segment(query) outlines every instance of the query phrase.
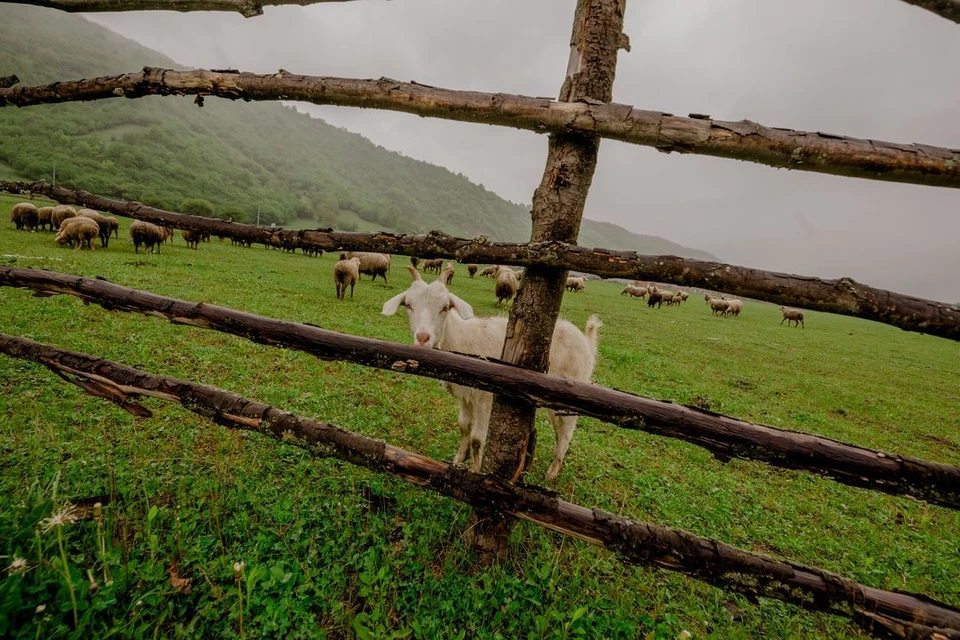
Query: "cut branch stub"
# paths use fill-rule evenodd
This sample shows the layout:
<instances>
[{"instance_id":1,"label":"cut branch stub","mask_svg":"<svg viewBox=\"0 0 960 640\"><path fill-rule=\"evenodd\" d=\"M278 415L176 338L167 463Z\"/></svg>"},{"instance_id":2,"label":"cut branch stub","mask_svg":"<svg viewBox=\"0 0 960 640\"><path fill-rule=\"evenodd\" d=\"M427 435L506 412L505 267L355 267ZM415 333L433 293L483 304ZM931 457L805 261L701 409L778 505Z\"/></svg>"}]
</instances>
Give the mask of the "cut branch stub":
<instances>
[{"instance_id":1,"label":"cut branch stub","mask_svg":"<svg viewBox=\"0 0 960 640\"><path fill-rule=\"evenodd\" d=\"M530 267L549 267L575 270L609 278L639 279L707 289L777 304L857 317L889 324L905 330L929 334L960 341L960 307L875 288L849 278L829 279L760 270L747 267L669 256L640 255L635 252L583 247L564 242L496 243L484 238L458 238L435 232L425 235L336 232L330 229L302 230L275 229L165 211L137 203L117 200L42 182L16 182L0 180L0 189L12 193L43 195L62 203L79 205L157 224L283 248L306 248L327 251L370 251L413 256L454 259L464 263L491 263Z\"/></svg>"},{"instance_id":2,"label":"cut branch stub","mask_svg":"<svg viewBox=\"0 0 960 640\"><path fill-rule=\"evenodd\" d=\"M253 430L317 454L334 456L371 470L396 476L477 508L493 508L615 552L625 562L669 569L751 597L770 597L807 608L849 617L868 630L905 638L960 638L960 611L927 597L876 589L814 567L768 558L678 529L634 521L597 509L590 509L566 501L543 488L509 483L492 476L484 476L351 432L331 424L303 418L223 390L170 377L154 375L104 359L37 343L31 340L0 334L0 353L35 362L117 388L181 404L186 409L226 427Z\"/></svg>"},{"instance_id":3,"label":"cut branch stub","mask_svg":"<svg viewBox=\"0 0 960 640\"><path fill-rule=\"evenodd\" d=\"M148 67L138 73L40 85L0 89L0 106L19 106L153 95L199 95L258 101L291 100L320 104L385 109L444 119L510 127L540 133L579 133L672 151L743 160L775 167L878 180L960 188L960 150L917 144L905 144L770 127L745 120L734 122L679 116L602 101L559 102L543 98L453 90L386 79L370 80L298 75L283 71L267 75L221 71L181 71Z\"/></svg>"},{"instance_id":4,"label":"cut branch stub","mask_svg":"<svg viewBox=\"0 0 960 640\"><path fill-rule=\"evenodd\" d=\"M132 289L101 280L32 269L20 269L0 266L0 286L22 287L49 294L67 294L115 311L136 312L199 328L217 330L260 343L303 351L325 360L339 360L466 385L563 412L593 417L622 427L682 440L709 450L719 458L743 458L785 468L802 469L821 474L852 486L865 487L896 495L906 495L955 509L960 508L960 467L877 451L817 436L755 424L701 410L653 400L596 385L545 375L494 361L338 333L311 326L259 316L214 305L188 302Z\"/></svg>"}]
</instances>

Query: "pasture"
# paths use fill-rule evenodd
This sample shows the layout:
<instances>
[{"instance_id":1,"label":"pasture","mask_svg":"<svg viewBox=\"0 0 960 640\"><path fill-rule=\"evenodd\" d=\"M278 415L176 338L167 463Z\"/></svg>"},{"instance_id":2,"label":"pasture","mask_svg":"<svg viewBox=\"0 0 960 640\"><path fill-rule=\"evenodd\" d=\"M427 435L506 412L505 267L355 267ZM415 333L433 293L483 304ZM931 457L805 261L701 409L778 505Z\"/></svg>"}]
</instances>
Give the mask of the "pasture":
<instances>
[{"instance_id":1,"label":"pasture","mask_svg":"<svg viewBox=\"0 0 960 640\"><path fill-rule=\"evenodd\" d=\"M0 357L0 637L567 638L675 638L685 628L696 638L864 638L853 623L762 598L757 604L676 574L625 565L605 551L521 522L507 563L478 568L463 536L469 508L405 483L248 433L229 431L171 404L147 399L155 417L137 420L101 399L89 397L39 366ZM647 309L645 301L620 296L621 284L590 281L583 293L566 293L561 315L581 327L592 312L603 320L595 382L635 393L902 454L960 465L960 344L867 321L806 311L806 330L786 328L775 305L747 301L740 319L714 318L698 294L678 308ZM960 607L960 512L850 487L810 475L737 460L722 464L699 448L582 418L555 489L573 502L680 528L758 552L819 566L875 587L925 593ZM109 312L67 297L32 299L30 292L1 288L0 331L98 355L149 371L204 382L448 461L457 448L456 403L432 380L338 363L152 318ZM158 255L134 254L125 218L109 249L83 252L56 247L52 234L15 232L8 211L19 198L0 196L0 263L106 278L118 284L369 337L411 342L404 316L381 317L381 303L409 285L405 256L396 256L388 285L363 277L351 302L334 300L333 254L317 259L214 240L190 251L179 236ZM481 315L497 313L490 278L469 279L460 265L451 287ZM61 526L39 524L67 502L88 505L104 502L103 514ZM554 437L541 416L537 458L527 481L542 484ZM14 556L27 559L26 572L6 571Z\"/></svg>"}]
</instances>

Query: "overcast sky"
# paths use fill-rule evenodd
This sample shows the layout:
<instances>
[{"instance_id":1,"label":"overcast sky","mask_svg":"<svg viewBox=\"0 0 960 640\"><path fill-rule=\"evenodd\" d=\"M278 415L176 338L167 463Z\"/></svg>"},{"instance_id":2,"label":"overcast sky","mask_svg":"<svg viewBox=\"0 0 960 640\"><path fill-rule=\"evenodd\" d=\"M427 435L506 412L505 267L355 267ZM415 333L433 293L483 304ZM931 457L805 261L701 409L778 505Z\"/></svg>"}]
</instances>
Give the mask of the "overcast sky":
<instances>
[{"instance_id":1,"label":"overcast sky","mask_svg":"<svg viewBox=\"0 0 960 640\"><path fill-rule=\"evenodd\" d=\"M720 119L749 119L768 125L960 148L960 26L898 0L629 0L624 24L633 50L620 53L614 101L676 114L705 113ZM953 302L960 300L960 190L892 184L773 169L743 162L672 154L605 140L585 215L712 252L728 263L827 277L849 276L871 285ZM451 88L555 97L564 77L574 0L362 0L305 7L266 7L264 16L248 19L225 13L158 13L95 14L88 17L192 67L230 68L263 73L283 68L297 73L367 78L384 76ZM527 132L378 111L303 105L305 110L396 151L459 171L513 202L529 202L545 165L546 137Z\"/></svg>"}]
</instances>

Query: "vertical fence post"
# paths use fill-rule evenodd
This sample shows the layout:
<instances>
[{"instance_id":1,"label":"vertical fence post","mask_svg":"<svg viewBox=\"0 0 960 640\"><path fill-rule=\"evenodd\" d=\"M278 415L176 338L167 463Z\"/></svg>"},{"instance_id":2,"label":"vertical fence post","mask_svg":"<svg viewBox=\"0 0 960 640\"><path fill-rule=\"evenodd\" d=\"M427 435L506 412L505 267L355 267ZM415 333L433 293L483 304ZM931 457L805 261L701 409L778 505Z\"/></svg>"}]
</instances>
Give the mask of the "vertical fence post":
<instances>
[{"instance_id":1,"label":"vertical fence post","mask_svg":"<svg viewBox=\"0 0 960 640\"><path fill-rule=\"evenodd\" d=\"M558 241L577 243L584 206L597 162L600 137L577 134L552 134L549 139L548 154L543 178L533 197L531 241ZM618 48L626 48L626 40L622 31L625 0L578 0L572 29L570 57L559 100L569 102L585 100L611 102ZM559 313L567 272L558 268L532 267L526 270L511 311L502 356L505 361L541 372L547 371L551 339ZM483 470L505 480L517 481L532 461L536 438L534 419L535 408L532 404L495 397L483 462ZM471 524L471 542L484 562L504 554L513 523L510 517L492 510L477 510Z\"/></svg>"}]
</instances>

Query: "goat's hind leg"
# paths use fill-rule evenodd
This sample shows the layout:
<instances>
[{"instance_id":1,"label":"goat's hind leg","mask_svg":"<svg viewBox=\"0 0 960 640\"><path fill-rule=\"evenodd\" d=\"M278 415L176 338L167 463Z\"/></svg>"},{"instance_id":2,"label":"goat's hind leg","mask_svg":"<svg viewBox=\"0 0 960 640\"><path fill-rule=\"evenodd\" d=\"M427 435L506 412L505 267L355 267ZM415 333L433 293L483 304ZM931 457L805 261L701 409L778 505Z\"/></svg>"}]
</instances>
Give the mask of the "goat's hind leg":
<instances>
[{"instance_id":1,"label":"goat's hind leg","mask_svg":"<svg viewBox=\"0 0 960 640\"><path fill-rule=\"evenodd\" d=\"M459 406L458 424L461 436L459 449L453 460L453 464L462 464L466 459L469 452L471 430L474 412L472 404L466 400L460 398Z\"/></svg>"},{"instance_id":2,"label":"goat's hind leg","mask_svg":"<svg viewBox=\"0 0 960 640\"><path fill-rule=\"evenodd\" d=\"M553 460L545 475L545 479L549 482L556 480L563 465L564 459L572 439L573 434L576 426L578 416L574 415L559 415L553 411L548 411L549 418L555 432L556 440Z\"/></svg>"}]
</instances>

